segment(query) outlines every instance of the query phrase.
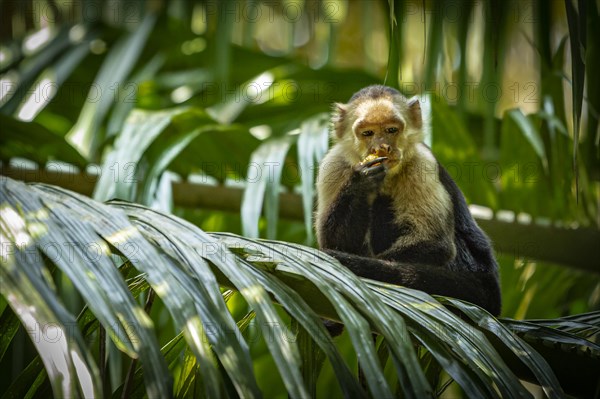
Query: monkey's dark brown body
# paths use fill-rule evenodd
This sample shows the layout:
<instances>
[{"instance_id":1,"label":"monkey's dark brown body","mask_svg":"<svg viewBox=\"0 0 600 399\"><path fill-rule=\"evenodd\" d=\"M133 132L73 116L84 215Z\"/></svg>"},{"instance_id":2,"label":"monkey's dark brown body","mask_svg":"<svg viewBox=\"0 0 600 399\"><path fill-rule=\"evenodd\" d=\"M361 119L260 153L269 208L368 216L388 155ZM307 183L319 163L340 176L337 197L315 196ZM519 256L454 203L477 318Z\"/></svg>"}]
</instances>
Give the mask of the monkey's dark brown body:
<instances>
[{"instance_id":1,"label":"monkey's dark brown body","mask_svg":"<svg viewBox=\"0 0 600 399\"><path fill-rule=\"evenodd\" d=\"M430 293L460 298L482 306L495 315L499 315L501 302L496 263L489 240L472 218L463 195L445 169L440 165L422 141L420 106L417 101L408 102L398 91L382 86L371 86L355 94L347 105L338 104L334 114L334 131L338 141L331 149L321 164L318 182L319 201L316 224L319 246L359 276L422 290ZM372 153L383 154L383 148L388 156L367 162L360 162Z\"/></svg>"}]
</instances>

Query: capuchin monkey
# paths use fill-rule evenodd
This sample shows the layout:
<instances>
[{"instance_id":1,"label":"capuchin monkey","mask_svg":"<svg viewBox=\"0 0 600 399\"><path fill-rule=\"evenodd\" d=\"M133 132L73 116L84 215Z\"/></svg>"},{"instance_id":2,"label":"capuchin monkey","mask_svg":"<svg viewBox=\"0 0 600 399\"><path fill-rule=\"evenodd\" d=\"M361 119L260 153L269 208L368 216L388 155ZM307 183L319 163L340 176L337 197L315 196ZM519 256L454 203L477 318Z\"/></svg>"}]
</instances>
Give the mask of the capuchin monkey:
<instances>
[{"instance_id":1,"label":"capuchin monkey","mask_svg":"<svg viewBox=\"0 0 600 399\"><path fill-rule=\"evenodd\" d=\"M332 119L332 134L336 141L321 163L317 182L318 206L316 217L317 238L320 248L337 259L358 276L424 291L429 293L462 299L481 306L494 315L500 315L501 300L497 266L489 239L478 226L470 213L463 194L445 169L439 164L429 148L423 144L422 119L419 101L415 99L408 100L397 90L381 85L365 87L352 96L348 104L335 104Z\"/></svg>"}]
</instances>

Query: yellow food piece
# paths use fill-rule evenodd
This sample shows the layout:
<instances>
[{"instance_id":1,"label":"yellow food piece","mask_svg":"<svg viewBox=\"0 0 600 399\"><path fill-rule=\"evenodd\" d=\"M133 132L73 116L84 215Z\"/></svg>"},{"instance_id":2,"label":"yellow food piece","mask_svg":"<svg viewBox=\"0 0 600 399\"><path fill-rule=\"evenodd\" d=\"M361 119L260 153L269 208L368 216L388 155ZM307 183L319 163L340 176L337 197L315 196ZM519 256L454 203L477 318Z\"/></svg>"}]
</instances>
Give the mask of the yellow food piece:
<instances>
[{"instance_id":1,"label":"yellow food piece","mask_svg":"<svg viewBox=\"0 0 600 399\"><path fill-rule=\"evenodd\" d=\"M362 166L363 165L376 159L380 157L381 156L376 153L371 153L373 154L370 154L361 161ZM375 166L379 164L380 163L377 163L373 165L371 166Z\"/></svg>"},{"instance_id":2,"label":"yellow food piece","mask_svg":"<svg viewBox=\"0 0 600 399\"><path fill-rule=\"evenodd\" d=\"M373 154L369 154L363 161L363 163L369 162L378 158L379 156L375 153L371 153Z\"/></svg>"}]
</instances>

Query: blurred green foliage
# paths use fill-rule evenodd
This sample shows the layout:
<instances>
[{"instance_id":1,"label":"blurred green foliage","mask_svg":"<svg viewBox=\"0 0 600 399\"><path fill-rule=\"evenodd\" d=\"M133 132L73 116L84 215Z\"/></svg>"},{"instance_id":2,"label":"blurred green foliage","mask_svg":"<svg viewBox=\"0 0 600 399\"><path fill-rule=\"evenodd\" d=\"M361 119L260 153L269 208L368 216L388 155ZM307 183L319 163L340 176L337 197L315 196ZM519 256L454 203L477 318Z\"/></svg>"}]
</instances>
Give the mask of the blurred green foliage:
<instances>
[{"instance_id":1,"label":"blurred green foliage","mask_svg":"<svg viewBox=\"0 0 600 399\"><path fill-rule=\"evenodd\" d=\"M283 1L84 1L78 2L30 1L3 1L0 29L0 155L3 169L32 161L39 167L61 168L62 162L99 174L94 197L100 200L119 198L153 206L188 219L206 231L222 231L314 245L311 227L314 173L327 145L327 114L332 102L346 102L354 92L369 84L384 83L421 98L431 127L427 141L472 203L488 208L496 215L508 210L512 218L568 228L600 228L600 102L598 32L600 21L596 1L355 1L329 0ZM599 309L600 303L599 275L504 252L500 255L504 316L522 319L558 317ZM239 212L195 209L172 202L171 180L243 188L245 192ZM263 340L250 347L261 389L266 397L285 396L282 382L270 379L275 364ZM14 371L0 378L2 392L36 355L21 329L0 365ZM171 341L177 332L163 302L157 298L150 314L161 345ZM280 219L278 193L302 193L304 221ZM53 271L57 292L75 315L85 303L61 271ZM328 361L318 382L319 392L340 394ZM113 388L120 386L126 371L124 356L112 351ZM237 322L251 310L237 293L227 303ZM338 344L345 358L353 360L352 346L346 333ZM596 257L588 270L599 272ZM176 363L175 369L185 371L185 363ZM531 236L531 245L545 246ZM0 310L7 308L2 297Z\"/></svg>"}]
</instances>

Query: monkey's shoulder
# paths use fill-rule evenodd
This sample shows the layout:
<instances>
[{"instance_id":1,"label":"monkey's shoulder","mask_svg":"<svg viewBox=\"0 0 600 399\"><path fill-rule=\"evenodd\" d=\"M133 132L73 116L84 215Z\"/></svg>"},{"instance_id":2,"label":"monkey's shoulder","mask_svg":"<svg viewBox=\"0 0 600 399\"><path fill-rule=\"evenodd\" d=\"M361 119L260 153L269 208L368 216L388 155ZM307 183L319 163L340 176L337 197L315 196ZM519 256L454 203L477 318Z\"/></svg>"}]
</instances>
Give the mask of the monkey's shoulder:
<instances>
[{"instance_id":1,"label":"monkey's shoulder","mask_svg":"<svg viewBox=\"0 0 600 399\"><path fill-rule=\"evenodd\" d=\"M353 173L353 165L359 161L354 162L354 159L349 159L348 154L344 154L343 148L336 144L327 153L320 163L317 179L317 187L320 204L328 203L338 196L342 189L347 184Z\"/></svg>"},{"instance_id":2,"label":"monkey's shoulder","mask_svg":"<svg viewBox=\"0 0 600 399\"><path fill-rule=\"evenodd\" d=\"M355 164L361 161L361 157L349 148L350 144L347 142L336 142L329 150L321 161L319 168L321 172L328 170L343 171Z\"/></svg>"}]
</instances>

